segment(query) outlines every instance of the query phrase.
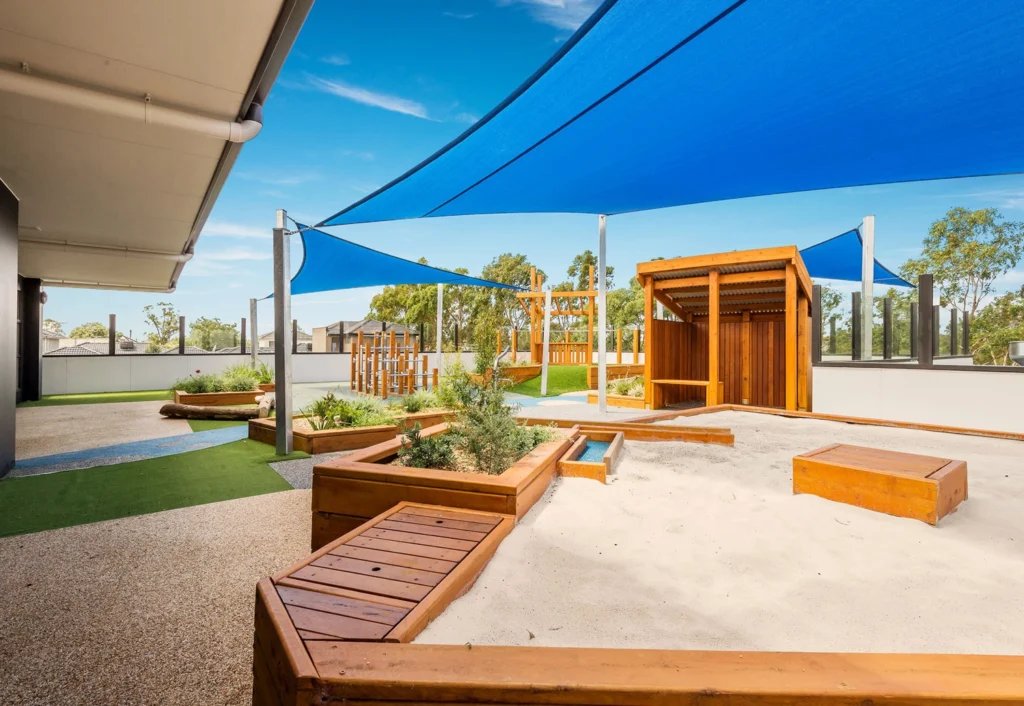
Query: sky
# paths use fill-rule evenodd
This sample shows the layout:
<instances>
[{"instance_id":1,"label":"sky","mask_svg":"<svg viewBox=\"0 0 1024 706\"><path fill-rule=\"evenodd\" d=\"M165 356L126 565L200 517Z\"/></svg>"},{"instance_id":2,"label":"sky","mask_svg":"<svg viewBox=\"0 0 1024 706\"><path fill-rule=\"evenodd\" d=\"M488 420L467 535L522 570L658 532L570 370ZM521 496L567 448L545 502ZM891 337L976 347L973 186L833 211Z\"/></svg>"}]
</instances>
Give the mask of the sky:
<instances>
[{"instance_id":1,"label":"sky","mask_svg":"<svg viewBox=\"0 0 1024 706\"><path fill-rule=\"evenodd\" d=\"M501 101L542 65L598 5L597 0L317 0L264 108L264 129L254 141L245 145L173 294L155 294L51 288L44 315L62 323L66 332L78 324L118 315L118 328L142 340L147 330L142 313L143 306L167 301L190 320L202 316L235 322L248 315L250 297L265 297L272 289L271 230L279 207L301 222L318 222L392 180L452 140ZM1006 219L1024 221L1024 175L851 188L735 200L615 216L608 219L608 258L624 286L637 263L648 259L790 244L805 247L858 226L864 215L876 215L876 258L893 269L917 254L930 225L952 207L998 208ZM474 274L501 252L521 252L556 281L562 279L574 255L598 244L596 215L526 215L460 217L349 226L329 230L345 238L410 260L425 256L430 264L450 269L466 267ZM304 330L365 316L377 288L295 296L292 314ZM1024 285L1024 266L997 282L998 292ZM270 299L259 304L260 331L269 331L273 313ZM294 246L292 256L293 272L302 261L301 247Z\"/></svg>"}]
</instances>

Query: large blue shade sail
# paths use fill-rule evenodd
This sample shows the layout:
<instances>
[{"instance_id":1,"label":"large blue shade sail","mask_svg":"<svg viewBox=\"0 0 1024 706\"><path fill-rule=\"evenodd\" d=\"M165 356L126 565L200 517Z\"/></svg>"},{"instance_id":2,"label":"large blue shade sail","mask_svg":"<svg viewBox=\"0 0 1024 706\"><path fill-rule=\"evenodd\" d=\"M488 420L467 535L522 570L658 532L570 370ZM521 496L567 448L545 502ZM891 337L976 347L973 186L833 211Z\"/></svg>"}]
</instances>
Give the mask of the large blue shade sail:
<instances>
[{"instance_id":1,"label":"large blue shade sail","mask_svg":"<svg viewBox=\"0 0 1024 706\"><path fill-rule=\"evenodd\" d=\"M1024 171L1024 1L1012 0L608 0L541 70L471 129L408 173L319 224L334 225L434 216L530 212L619 213L750 196L870 184L1011 173Z\"/></svg>"},{"instance_id":2,"label":"large blue shade sail","mask_svg":"<svg viewBox=\"0 0 1024 706\"><path fill-rule=\"evenodd\" d=\"M304 250L304 257L299 270L292 279L290 292L294 295L337 290L386 285L438 284L483 286L519 290L516 286L481 279L459 274L389 255L299 224Z\"/></svg>"},{"instance_id":3,"label":"large blue shade sail","mask_svg":"<svg viewBox=\"0 0 1024 706\"><path fill-rule=\"evenodd\" d=\"M811 278L847 281L862 281L862 240L859 229L854 229L802 250L800 254ZM913 288L915 287L874 259L873 281L878 284Z\"/></svg>"}]
</instances>

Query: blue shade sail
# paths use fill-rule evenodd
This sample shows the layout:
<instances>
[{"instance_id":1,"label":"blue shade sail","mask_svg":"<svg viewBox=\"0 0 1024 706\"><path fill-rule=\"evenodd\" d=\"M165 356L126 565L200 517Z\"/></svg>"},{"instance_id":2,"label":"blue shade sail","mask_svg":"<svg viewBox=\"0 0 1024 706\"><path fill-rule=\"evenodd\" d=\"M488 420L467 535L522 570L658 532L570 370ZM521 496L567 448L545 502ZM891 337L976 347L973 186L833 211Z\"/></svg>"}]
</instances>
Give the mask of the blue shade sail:
<instances>
[{"instance_id":1,"label":"blue shade sail","mask_svg":"<svg viewBox=\"0 0 1024 706\"><path fill-rule=\"evenodd\" d=\"M752 196L870 184L1014 173L1024 171L1024 40L1024 1L1006 0L607 0L546 65L492 112L450 144L400 178L319 224L334 225L434 216L532 212L617 213Z\"/></svg>"},{"instance_id":2,"label":"blue shade sail","mask_svg":"<svg viewBox=\"0 0 1024 706\"><path fill-rule=\"evenodd\" d=\"M385 285L443 284L454 285L471 285L520 290L515 286L481 279L459 274L389 255L305 226L298 225L304 248L304 257L299 270L291 280L291 295Z\"/></svg>"},{"instance_id":3,"label":"blue shade sail","mask_svg":"<svg viewBox=\"0 0 1024 706\"><path fill-rule=\"evenodd\" d=\"M811 278L847 281L862 281L862 239L859 229L854 229L799 251ZM915 288L912 284L898 276L875 259L874 264L873 281L878 284Z\"/></svg>"}]
</instances>

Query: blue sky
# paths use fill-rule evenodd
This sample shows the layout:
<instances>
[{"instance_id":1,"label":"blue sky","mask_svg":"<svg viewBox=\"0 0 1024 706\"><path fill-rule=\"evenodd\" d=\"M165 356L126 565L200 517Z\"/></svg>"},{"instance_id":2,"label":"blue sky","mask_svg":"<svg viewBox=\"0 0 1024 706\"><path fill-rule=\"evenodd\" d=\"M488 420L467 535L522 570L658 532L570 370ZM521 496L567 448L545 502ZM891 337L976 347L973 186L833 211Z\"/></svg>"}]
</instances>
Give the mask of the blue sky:
<instances>
[{"instance_id":1,"label":"blue sky","mask_svg":"<svg viewBox=\"0 0 1024 706\"><path fill-rule=\"evenodd\" d=\"M546 61L598 3L592 0L411 0L317 0L265 107L262 135L245 146L173 295L51 289L45 315L70 327L117 313L120 329L144 337L143 305L169 300L188 319L203 316L235 321L248 314L248 298L265 296L272 288L271 232L277 207L306 222L318 221L371 192L433 153L486 113ZM917 252L930 224L954 206L999 208L1007 219L1024 221L1024 177L1016 176L856 188L746 199L611 217L608 226L608 260L622 275L634 271L637 262L652 258L786 244L804 247L858 225L864 214L876 215L876 255L893 269ZM553 277L562 277L574 254L596 246L596 217L577 214L466 217L352 226L332 231L354 241L412 260L425 255L431 264L447 268L466 267L474 274L500 252L522 252ZM296 296L292 312L304 329L363 316L376 288ZM999 283L999 291L1024 284L1024 267ZM261 330L269 330L272 310L269 300L260 305ZM302 254L295 250L292 267L297 268Z\"/></svg>"}]
</instances>

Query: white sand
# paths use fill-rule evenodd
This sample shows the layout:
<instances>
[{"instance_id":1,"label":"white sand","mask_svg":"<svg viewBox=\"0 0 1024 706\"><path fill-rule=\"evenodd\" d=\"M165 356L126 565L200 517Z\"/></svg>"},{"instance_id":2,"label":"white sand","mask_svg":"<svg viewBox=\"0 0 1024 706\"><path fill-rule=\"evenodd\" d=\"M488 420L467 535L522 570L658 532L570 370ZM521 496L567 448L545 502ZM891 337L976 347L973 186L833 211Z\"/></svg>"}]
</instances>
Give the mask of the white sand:
<instances>
[{"instance_id":1,"label":"white sand","mask_svg":"<svg viewBox=\"0 0 1024 706\"><path fill-rule=\"evenodd\" d=\"M732 427L736 436L735 448L694 444L628 442L610 485L582 479L561 479L503 543L473 589L457 601L416 640L421 643L482 644L698 649L1024 654L1024 443L725 411L678 421L685 424ZM936 528L914 520L893 517L791 491L792 456L837 441L967 460L970 498Z\"/></svg>"}]
</instances>

